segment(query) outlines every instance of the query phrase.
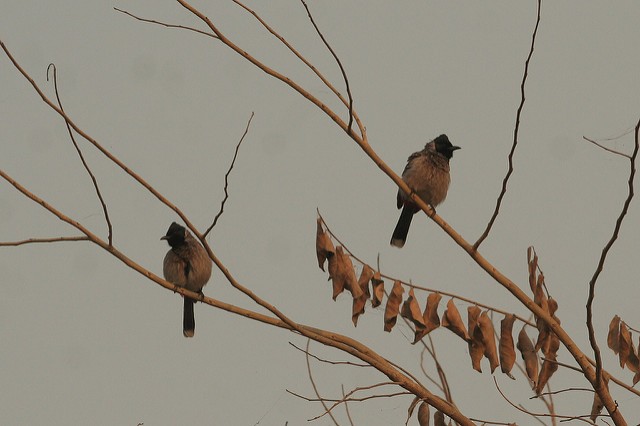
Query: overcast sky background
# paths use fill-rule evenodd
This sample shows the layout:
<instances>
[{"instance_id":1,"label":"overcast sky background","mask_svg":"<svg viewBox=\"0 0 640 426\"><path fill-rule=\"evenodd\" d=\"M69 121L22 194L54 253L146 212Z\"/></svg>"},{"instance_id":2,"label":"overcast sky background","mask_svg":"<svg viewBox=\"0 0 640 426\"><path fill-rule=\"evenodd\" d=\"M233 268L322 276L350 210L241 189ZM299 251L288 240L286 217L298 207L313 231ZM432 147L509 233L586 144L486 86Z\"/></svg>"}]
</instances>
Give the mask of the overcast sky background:
<instances>
[{"instance_id":1,"label":"overcast sky background","mask_svg":"<svg viewBox=\"0 0 640 426\"><path fill-rule=\"evenodd\" d=\"M46 81L47 64L56 63L63 106L76 123L181 208L201 230L210 224L223 196L224 175L252 110L256 114L230 179L230 197L221 220L209 238L212 248L239 281L299 322L347 334L420 376L420 349L410 345L411 331L400 323L390 334L383 331L383 311L368 309L355 329L350 322L351 300L346 294L333 303L327 276L317 268L314 250L316 207L350 250L373 265L379 255L383 272L415 283L452 292L523 315L527 314L431 221L416 216L406 246L400 251L388 245L397 216L394 185L322 112L282 83L262 73L216 40L189 32L139 22L113 10L114 5L145 17L206 29L176 2L138 1L94 2L0 0L0 37L38 84L52 97L54 87ZM287 394L285 388L312 397L304 355L287 344L305 345L301 337L197 304L195 339L182 338L180 297L157 286L87 242L1 248L0 323L0 423L10 425L62 424L144 425L302 425L323 409ZM514 173L500 215L481 252L510 278L527 288L526 248L535 245L562 323L585 352L591 356L584 324L587 285L627 193L628 161L582 141L582 135L600 140L628 133L640 118L639 70L640 6L637 2L544 2L536 49L531 64ZM389 165L401 173L408 155L442 132L463 149L454 155L449 197L437 212L468 240L475 241L489 220L506 169L523 69L535 20L536 1L452 2L310 1L312 13L347 70L357 110L367 129L371 145ZM0 55L0 156L2 169L45 200L106 238L102 210L59 117L40 100L25 79ZM99 181L114 224L114 244L134 260L158 274L167 245L159 239L176 216L82 140L86 158ZM595 322L608 371L630 383L633 374L620 368L606 346L607 323L615 313L637 328L639 211L635 199L598 284ZM483 375L472 371L465 344L445 329L432 334L448 375L454 397L465 416L530 425L535 421L515 411L497 394L485 360ZM194 2L239 46L297 81L346 116L325 87L248 14L230 2ZM248 2L340 88L341 74L297 1ZM4 183L0 185L0 241L78 234ZM315 379L325 397L339 397L341 383L348 389L386 380L370 370L312 363ZM404 424L410 397L350 404L355 424ZM530 401L527 381L519 373L515 382L496 372L500 385L514 401L540 412L543 405ZM558 414L589 414L591 393L563 393L554 398ZM204 294L255 309L215 271ZM615 397L631 425L640 421L639 399L611 385ZM587 386L581 374L562 368L551 381L553 389ZM609 143L609 147L631 154L634 136L630 133ZM311 344L312 352L333 360L351 360L342 353ZM558 360L574 365L573 359L561 348ZM342 409L336 410L342 425L348 423ZM310 424L332 424L326 417Z\"/></svg>"}]
</instances>

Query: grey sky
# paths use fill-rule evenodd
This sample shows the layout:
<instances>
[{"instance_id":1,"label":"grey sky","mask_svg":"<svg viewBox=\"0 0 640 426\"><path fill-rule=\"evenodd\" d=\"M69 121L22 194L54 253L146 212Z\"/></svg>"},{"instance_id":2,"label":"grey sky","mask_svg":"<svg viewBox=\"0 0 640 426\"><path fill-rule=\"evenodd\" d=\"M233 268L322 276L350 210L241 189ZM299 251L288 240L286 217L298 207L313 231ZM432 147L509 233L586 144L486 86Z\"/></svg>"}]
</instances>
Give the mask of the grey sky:
<instances>
[{"instance_id":1,"label":"grey sky","mask_svg":"<svg viewBox=\"0 0 640 426\"><path fill-rule=\"evenodd\" d=\"M384 272L426 286L445 289L520 314L527 314L428 219L416 216L406 246L399 251L388 244L397 216L394 184L319 110L283 84L265 75L215 40L189 32L142 23L113 10L114 5L148 18L205 28L176 3L168 1L89 2L0 0L0 37L33 78L53 97L53 86L45 81L47 64L56 63L64 108L77 124L183 209L201 229L210 223L220 204L224 174L252 110L256 115L230 179L230 197L223 217L208 241L237 279L298 321L350 335L419 375L419 348L408 344L409 328L400 326L389 334L382 331L383 311L368 309L355 329L350 322L351 301L345 295L333 303L327 276L317 269L314 250L316 206L348 247L373 265L379 252ZM312 397L304 356L286 342L304 346L304 339L197 304L197 336L187 342L181 332L181 299L157 287L87 242L1 248L0 321L0 424L195 425L301 425L323 409L287 394L285 388ZM628 161L583 142L582 135L602 140L629 132L640 118L639 74L640 4L566 1L544 3L538 39L531 65L514 174L497 224L480 251L514 281L526 286L526 247L534 244L564 326L589 355L584 312L588 281L625 198ZM535 19L536 2L323 2L308 2L317 22L347 69L356 108L366 126L371 145L387 163L400 173L408 155L442 132L462 148L452 161L452 183L447 200L437 212L469 241L479 237L495 205L511 143L521 77ZM101 210L60 118L40 101L26 80L0 54L0 167L28 188L101 235L106 235ZM115 227L114 243L130 257L159 274L167 245L159 240L176 216L83 141L84 152L101 185ZM637 327L639 211L634 202L596 290L596 323L608 370L630 383L632 374L619 368L606 347L607 323L615 313ZM447 370L456 402L467 416L497 421L533 422L508 406L494 390L492 375L472 372L465 345L444 329L432 334ZM230 2L195 3L236 43L337 107L328 90L248 15ZM249 3L341 89L341 74L295 0ZM0 241L77 234L4 183L0 185ZM384 380L369 370L312 364L323 395L337 398L342 383L347 389ZM356 424L404 424L409 397L350 405ZM556 408L561 414L586 414L591 407L591 393L557 395ZM215 272L204 293L228 302L254 308ZM500 385L514 400L538 411L522 375L514 382L496 372ZM628 392L613 392L630 423L640 420L640 404ZM552 381L554 389L586 385L580 374L561 369ZM633 136L629 134L610 143L612 148L631 153ZM348 359L340 353L312 344L313 352L331 359ZM559 361L574 363L562 348ZM324 418L311 424L332 424Z\"/></svg>"}]
</instances>

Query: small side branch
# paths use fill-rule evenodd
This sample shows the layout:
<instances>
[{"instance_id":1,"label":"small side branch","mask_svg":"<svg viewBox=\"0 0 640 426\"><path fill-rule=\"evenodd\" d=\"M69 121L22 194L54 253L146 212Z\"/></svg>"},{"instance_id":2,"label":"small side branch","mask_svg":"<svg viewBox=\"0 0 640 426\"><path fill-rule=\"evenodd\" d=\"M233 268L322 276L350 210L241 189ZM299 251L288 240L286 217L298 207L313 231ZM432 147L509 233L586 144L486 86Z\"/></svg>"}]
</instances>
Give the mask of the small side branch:
<instances>
[{"instance_id":1,"label":"small side branch","mask_svg":"<svg viewBox=\"0 0 640 426\"><path fill-rule=\"evenodd\" d=\"M345 84L347 93L349 100L349 119L347 129L347 133L350 134L351 132L353 121L353 100L351 92L349 83L346 72L339 58L333 49L327 41L317 25L315 21L305 0L301 0L301 2L305 8L308 16L317 33L323 42L334 58L341 71Z\"/></svg>"},{"instance_id":2,"label":"small side branch","mask_svg":"<svg viewBox=\"0 0 640 426\"><path fill-rule=\"evenodd\" d=\"M248 132L251 122L254 116L254 112L252 112L250 116L243 134L240 139L236 146L233 158L229 168L225 175L224 191L225 195L221 203L220 209L214 218L212 223L203 234L203 238L206 238L210 231L214 228L224 211L224 207L227 200L229 196L228 189L228 179L230 174L234 167L238 154L239 148Z\"/></svg>"},{"instance_id":3,"label":"small side branch","mask_svg":"<svg viewBox=\"0 0 640 426\"><path fill-rule=\"evenodd\" d=\"M191 27L167 23L155 20L139 17L127 11L114 7L114 10L129 16L139 21L160 25L169 28L174 28L183 29L201 34L210 37L218 39L218 37L214 34Z\"/></svg>"},{"instance_id":4,"label":"small side branch","mask_svg":"<svg viewBox=\"0 0 640 426\"><path fill-rule=\"evenodd\" d=\"M541 417L549 417L562 419L562 421L571 420L577 420L582 421L588 424L595 425L595 423L587 419L590 416L571 416L555 414L541 413L535 413L530 411L526 409L520 404L516 404L509 399L501 389L498 384L496 377L493 377L494 383L498 391L505 401L514 408L521 412L531 416L543 424L545 423L540 420Z\"/></svg>"},{"instance_id":5,"label":"small side branch","mask_svg":"<svg viewBox=\"0 0 640 426\"><path fill-rule=\"evenodd\" d=\"M323 398L319 399L306 397L296 393L287 389L286 391L292 395L304 400L311 402L332 402L333 404L326 412L308 420L311 421L316 420L322 417L339 405L348 402L361 402L373 399L394 397L398 396L411 395L411 393L406 391L382 394L377 394L360 397L353 397L354 394L361 391L368 390L384 386L399 385L399 383L393 382L383 382L372 385L357 387L347 393L340 399L329 399Z\"/></svg>"},{"instance_id":6,"label":"small side branch","mask_svg":"<svg viewBox=\"0 0 640 426\"><path fill-rule=\"evenodd\" d=\"M612 149L605 146L599 143L592 139L583 136L583 139L599 147L604 150L614 154L619 155L628 159L632 158L628 155L623 153Z\"/></svg>"},{"instance_id":7,"label":"small side branch","mask_svg":"<svg viewBox=\"0 0 640 426\"><path fill-rule=\"evenodd\" d=\"M106 204L101 193L95 176L89 167L76 141L68 121L65 120L65 125L68 131L71 140L77 152L84 167L91 179L97 195L102 207L104 216L108 230L108 240L109 246L112 246L113 230ZM49 76L49 70L53 69L53 79L54 87L57 103L61 111L64 112L64 111L59 94L57 82L57 70L54 63L50 63L47 69L47 81Z\"/></svg>"},{"instance_id":8,"label":"small side branch","mask_svg":"<svg viewBox=\"0 0 640 426\"><path fill-rule=\"evenodd\" d=\"M596 374L594 386L596 390L604 386L602 375L603 368L600 350L596 338L593 322L593 303L595 296L595 289L598 278L602 271L608 254L618 237L623 221L627 214L629 206L634 196L634 179L636 171L635 163L640 145L639 139L640 121L638 121L635 130L635 145L631 157L628 157L630 161L630 169L628 181L628 194L616 222L613 233L611 237L603 249L596 269L589 283L589 292L586 307L587 315L586 319L590 344L594 352L595 360L595 372Z\"/></svg>"},{"instance_id":9,"label":"small side branch","mask_svg":"<svg viewBox=\"0 0 640 426\"><path fill-rule=\"evenodd\" d=\"M0 246L18 246L27 244L40 243L70 242L79 241L90 241L89 237L83 236L77 236L73 237L64 237L42 238L32 238L18 241L6 242L0 242Z\"/></svg>"},{"instance_id":10,"label":"small side branch","mask_svg":"<svg viewBox=\"0 0 640 426\"><path fill-rule=\"evenodd\" d=\"M334 365L344 365L360 367L373 367L368 364L349 362L351 361L333 361L321 358L311 353L307 350L303 349L291 342L288 343L296 349L315 359L320 362L329 364Z\"/></svg>"},{"instance_id":11,"label":"small side branch","mask_svg":"<svg viewBox=\"0 0 640 426\"><path fill-rule=\"evenodd\" d=\"M497 200L494 212L483 233L473 246L476 251L483 241L487 238L496 219L499 213L501 204L506 193L508 181L514 170L513 163L513 158L518 142L521 114L525 101L525 84L528 76L529 64L533 54L535 45L536 38L540 20L541 8L542 0L538 0L537 9L537 15L535 27L533 32L529 54L525 62L525 66L520 87L521 97L520 104L517 110L512 147L508 157L508 170L503 180L502 188Z\"/></svg>"},{"instance_id":12,"label":"small side branch","mask_svg":"<svg viewBox=\"0 0 640 426\"><path fill-rule=\"evenodd\" d=\"M326 401L320 394L316 384L313 378L310 361L309 350L310 343L310 339L307 339L307 342L305 352L306 356L305 356L308 374L308 376L312 385L314 392L321 403L325 411L325 414L328 414L335 425L340 426L336 419L331 412L331 409L327 405Z\"/></svg>"}]
</instances>

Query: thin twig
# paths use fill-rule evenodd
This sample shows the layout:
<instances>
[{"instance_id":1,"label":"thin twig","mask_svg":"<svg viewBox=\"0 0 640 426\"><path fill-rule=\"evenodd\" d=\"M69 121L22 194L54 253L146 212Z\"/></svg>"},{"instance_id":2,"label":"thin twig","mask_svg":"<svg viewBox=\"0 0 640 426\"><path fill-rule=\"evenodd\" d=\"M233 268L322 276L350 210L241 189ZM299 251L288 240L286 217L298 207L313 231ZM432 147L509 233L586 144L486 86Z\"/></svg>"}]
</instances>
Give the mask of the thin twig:
<instances>
[{"instance_id":1,"label":"thin twig","mask_svg":"<svg viewBox=\"0 0 640 426\"><path fill-rule=\"evenodd\" d=\"M426 371L426 369L424 365L424 356L425 352L429 353L427 348L425 344L420 354L420 361L419 365L421 370L425 377L441 391L444 393L444 387ZM424 341L420 341L423 343L424 345Z\"/></svg>"},{"instance_id":2,"label":"thin twig","mask_svg":"<svg viewBox=\"0 0 640 426\"><path fill-rule=\"evenodd\" d=\"M310 339L307 339L305 354L306 354L305 358L307 367L308 375L315 394L325 410L325 413L329 415L335 425L340 426L336 419L331 412L329 407L327 405L324 398L320 395L317 387L313 378L309 357L309 351Z\"/></svg>"},{"instance_id":3,"label":"thin twig","mask_svg":"<svg viewBox=\"0 0 640 426\"><path fill-rule=\"evenodd\" d=\"M538 395L535 395L529 398L531 400L536 399L542 396L549 395L554 395L566 392L577 391L581 391L588 392L593 394L594 390L591 388L567 388L565 389L560 389L562 390L544 392Z\"/></svg>"},{"instance_id":4,"label":"thin twig","mask_svg":"<svg viewBox=\"0 0 640 426\"><path fill-rule=\"evenodd\" d=\"M379 394L356 398L350 396L357 392L365 390L369 390L378 387L392 385L398 386L400 384L396 382L383 382L372 385L359 387L355 388L349 392L341 399L325 399L327 398L318 399L306 397L289 390L285 390L295 396L310 402L316 402L320 401L333 402L333 405L324 413L315 417L308 419L308 421L316 420L322 417L339 405L349 401L356 402L363 402L371 399L392 397L405 395L409 395L412 393L405 392L401 392L385 394Z\"/></svg>"},{"instance_id":5,"label":"thin twig","mask_svg":"<svg viewBox=\"0 0 640 426\"><path fill-rule=\"evenodd\" d=\"M348 108L360 131L362 138L365 138L366 131L362 123L353 107L353 102L344 98L342 94L331 84L327 78L296 49L281 35L277 32L254 11L239 1L237 0L232 1L244 9L249 13L268 31L275 37L297 57L302 63L306 65L339 100Z\"/></svg>"},{"instance_id":6,"label":"thin twig","mask_svg":"<svg viewBox=\"0 0 640 426\"><path fill-rule=\"evenodd\" d=\"M520 405L517 405L510 400L503 392L498 384L496 377L493 377L494 383L498 391L505 401L514 408L522 412L535 418L540 421L539 417L556 417L562 419L573 419L582 421L589 424L595 425L596 424L586 419L581 416L569 416L556 414L540 413L535 413L526 409Z\"/></svg>"},{"instance_id":7,"label":"thin twig","mask_svg":"<svg viewBox=\"0 0 640 426\"><path fill-rule=\"evenodd\" d=\"M538 29L540 21L542 0L538 0L537 7L537 18L532 36L530 50L526 61L520 88L521 97L519 106L517 110L513 138L513 143L508 158L508 170L502 182L502 188L497 200L494 212L486 228L483 233L473 246L475 251L487 237L499 213L500 207L503 199L506 194L508 181L514 170L513 163L513 158L518 142L521 114L525 101L525 84L528 76L529 64L533 54Z\"/></svg>"},{"instance_id":8,"label":"thin twig","mask_svg":"<svg viewBox=\"0 0 640 426\"><path fill-rule=\"evenodd\" d=\"M344 405L346 414L348 419L351 426L355 426L350 414L347 401L345 399ZM343 383L342 385L341 383L341 388L343 399L347 397L346 396Z\"/></svg>"},{"instance_id":9,"label":"thin twig","mask_svg":"<svg viewBox=\"0 0 640 426\"><path fill-rule=\"evenodd\" d=\"M254 116L254 112L252 112L247 123L245 130L236 146L232 161L225 175L224 180L224 193L225 195L221 203L219 212L215 216L213 221L209 228L203 233L203 238L206 238L210 231L214 228L224 211L224 207L227 200L229 196L228 189L228 179L230 174L234 167L238 154L239 148L248 132L251 122Z\"/></svg>"},{"instance_id":10,"label":"thin twig","mask_svg":"<svg viewBox=\"0 0 640 426\"><path fill-rule=\"evenodd\" d=\"M348 361L333 361L321 358L311 353L307 350L303 349L291 342L288 343L296 349L317 360L317 361L333 365L345 365L359 367L373 367L368 364L364 364L356 363Z\"/></svg>"},{"instance_id":11,"label":"thin twig","mask_svg":"<svg viewBox=\"0 0 640 426\"><path fill-rule=\"evenodd\" d=\"M604 150L614 154L622 156L628 159L632 158L628 155L623 153L612 149L605 146L599 143L592 139L588 138L585 136L583 136L583 139L599 147Z\"/></svg>"},{"instance_id":12,"label":"thin twig","mask_svg":"<svg viewBox=\"0 0 640 426\"><path fill-rule=\"evenodd\" d=\"M431 335L428 335L430 347L429 349L425 343L425 347L430 354L434 362L441 382L444 389L445 398L453 404L454 403L453 399L446 374L442 366L439 361L433 341Z\"/></svg>"},{"instance_id":13,"label":"thin twig","mask_svg":"<svg viewBox=\"0 0 640 426\"><path fill-rule=\"evenodd\" d=\"M18 246L26 244L37 243L51 243L58 242L81 241L90 241L89 237L83 236L77 236L73 237L64 237L42 238L32 238L24 240L19 241L7 242L0 242L0 246Z\"/></svg>"},{"instance_id":14,"label":"thin twig","mask_svg":"<svg viewBox=\"0 0 640 426\"><path fill-rule=\"evenodd\" d=\"M380 394L372 395L364 397L357 398L329 399L323 399L328 402L333 402L335 406L339 405L345 401L357 402L361 402L373 399L393 397L397 396L410 395L412 394L409 392L396 392L398 393ZM319 402L319 399L315 398L310 398L287 389L286 388L286 392L301 399L311 402ZM315 420L325 415L323 414L316 417L309 419L309 421Z\"/></svg>"},{"instance_id":15,"label":"thin twig","mask_svg":"<svg viewBox=\"0 0 640 426\"><path fill-rule=\"evenodd\" d=\"M555 360L544 357L541 357L541 361L544 361L552 363L557 365L574 371L582 374L582 370L580 368Z\"/></svg>"},{"instance_id":16,"label":"thin twig","mask_svg":"<svg viewBox=\"0 0 640 426\"><path fill-rule=\"evenodd\" d=\"M586 307L587 315L586 319L590 344L594 352L596 365L595 366L596 379L594 385L596 391L605 386L602 379L602 362L600 350L597 343L595 331L593 324L593 303L595 296L595 289L598 278L602 271L608 254L613 245L617 239L623 221L626 216L630 204L634 196L634 179L636 171L635 163L640 145L639 139L640 121L638 121L635 130L635 143L633 153L630 159L630 168L628 182L628 194L625 200L621 211L616 221L613 233L611 237L603 249L596 269L589 283L589 292Z\"/></svg>"},{"instance_id":17,"label":"thin twig","mask_svg":"<svg viewBox=\"0 0 640 426\"><path fill-rule=\"evenodd\" d=\"M624 323L627 328L631 331L638 333L640 333L640 330L636 328L635 328L625 321L620 321L623 323Z\"/></svg>"},{"instance_id":18,"label":"thin twig","mask_svg":"<svg viewBox=\"0 0 640 426\"><path fill-rule=\"evenodd\" d=\"M0 39L0 46L14 66L30 84L44 102L67 122L70 127L78 134L98 149L99 151L153 195L162 203L175 212L190 229L200 235L192 224L183 212L135 172L88 134L84 131L59 107L54 102L48 98L34 80L18 62L9 51L5 44Z\"/></svg>"},{"instance_id":19,"label":"thin twig","mask_svg":"<svg viewBox=\"0 0 640 426\"><path fill-rule=\"evenodd\" d=\"M108 240L110 247L113 242L113 228L109 216L107 207L98 185L97 180L95 176L89 167L77 142L76 141L69 123L65 119L65 125L71 140L79 156L84 167L91 179L98 198L101 204L108 231ZM57 82L57 70L55 64L51 63L47 69L47 81L49 76L49 69L53 69L53 80L56 99L60 110L64 112L64 110L59 93Z\"/></svg>"},{"instance_id":20,"label":"thin twig","mask_svg":"<svg viewBox=\"0 0 640 426\"><path fill-rule=\"evenodd\" d=\"M353 120L353 100L346 72L339 58L322 33L316 23L312 15L308 6L304 0L300 0L306 10L308 16L317 33L323 42L334 58L338 65L342 74L345 84L349 100L349 119L347 129L347 134L351 133L351 131Z\"/></svg>"},{"instance_id":21,"label":"thin twig","mask_svg":"<svg viewBox=\"0 0 640 426\"><path fill-rule=\"evenodd\" d=\"M500 425L511 426L515 424L512 422L502 422L490 421L482 419L474 418L470 418L471 420L482 424L483 425Z\"/></svg>"},{"instance_id":22,"label":"thin twig","mask_svg":"<svg viewBox=\"0 0 640 426\"><path fill-rule=\"evenodd\" d=\"M114 7L114 10L120 12L140 21L159 25L170 28L175 28L188 30L217 39L219 38L214 34L191 27L185 26L166 23L160 21L143 18L135 15L127 11Z\"/></svg>"}]
</instances>

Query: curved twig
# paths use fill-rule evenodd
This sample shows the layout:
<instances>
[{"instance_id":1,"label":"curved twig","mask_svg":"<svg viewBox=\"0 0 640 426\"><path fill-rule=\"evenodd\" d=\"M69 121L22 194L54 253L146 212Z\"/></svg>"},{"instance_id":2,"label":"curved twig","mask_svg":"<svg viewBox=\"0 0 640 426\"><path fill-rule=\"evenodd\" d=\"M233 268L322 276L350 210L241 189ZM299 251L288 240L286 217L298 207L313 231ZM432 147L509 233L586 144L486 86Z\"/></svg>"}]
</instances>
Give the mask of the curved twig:
<instances>
[{"instance_id":1,"label":"curved twig","mask_svg":"<svg viewBox=\"0 0 640 426\"><path fill-rule=\"evenodd\" d=\"M539 420L538 417L554 417L566 420L579 420L592 425L595 425L595 423L591 421L580 416L571 416L555 414L541 413L535 413L528 410L523 407L512 402L502 391L498 384L496 377L493 377L494 383L498 391L505 401L510 405L517 410L533 417Z\"/></svg>"},{"instance_id":2,"label":"curved twig","mask_svg":"<svg viewBox=\"0 0 640 426\"><path fill-rule=\"evenodd\" d=\"M327 406L326 401L320 394L312 375L310 360L309 352L310 340L312 339L307 339L306 350L304 351L306 355L305 357L307 368L308 376L310 380L313 389L319 401L322 405L325 411L325 414L328 414L331 419L336 426L339 426L339 424L331 411L331 409Z\"/></svg>"},{"instance_id":3,"label":"curved twig","mask_svg":"<svg viewBox=\"0 0 640 426\"><path fill-rule=\"evenodd\" d=\"M278 33L253 10L242 3L238 0L232 0L238 5L244 9L249 13L270 33L275 37L286 47L304 64L319 78L322 82L349 110L361 133L362 138L365 138L365 133L366 131L357 113L353 108L353 102L346 99L343 96L328 80L320 71L303 56L281 35ZM348 82L345 77L346 84L348 88Z\"/></svg>"},{"instance_id":4,"label":"curved twig","mask_svg":"<svg viewBox=\"0 0 640 426\"><path fill-rule=\"evenodd\" d=\"M529 64L533 54L538 29L540 21L541 11L541 4L542 0L538 0L537 7L537 18L532 36L530 50L527 58L525 62L525 66L520 87L521 98L519 106L517 110L514 130L513 143L508 158L508 170L502 182L502 188L497 200L495 208L492 216L488 223L486 228L483 233L473 245L475 251L487 237L498 215L502 201L506 193L508 181L514 170L513 163L513 158L518 142L521 113L525 102L525 85L528 75Z\"/></svg>"},{"instance_id":5,"label":"curved twig","mask_svg":"<svg viewBox=\"0 0 640 426\"><path fill-rule=\"evenodd\" d=\"M157 24L165 27L172 28L182 29L195 32L203 35L217 39L218 37L214 34L191 27L166 23L160 21L143 18L137 16L127 11L114 7L114 10L127 15L135 19L143 22Z\"/></svg>"},{"instance_id":6,"label":"curved twig","mask_svg":"<svg viewBox=\"0 0 640 426\"><path fill-rule=\"evenodd\" d=\"M0 242L0 246L18 246L26 244L39 243L69 242L82 241L90 241L89 237L83 236L76 236L74 237L64 237L42 238L31 238L23 240L18 241L6 242Z\"/></svg>"},{"instance_id":7,"label":"curved twig","mask_svg":"<svg viewBox=\"0 0 640 426\"><path fill-rule=\"evenodd\" d=\"M349 100L349 118L347 130L347 133L350 133L353 121L353 98L350 89L350 87L346 72L339 58L322 33L316 23L305 0L300 0L306 10L308 16L317 33L323 42L334 58L339 67L344 80Z\"/></svg>"},{"instance_id":8,"label":"curved twig","mask_svg":"<svg viewBox=\"0 0 640 426\"><path fill-rule=\"evenodd\" d=\"M602 271L608 254L613 245L617 239L623 221L626 216L630 204L634 196L634 179L636 171L635 162L640 146L639 139L640 121L638 121L635 130L635 143L633 153L630 159L630 169L628 181L628 193L623 205L622 209L616 221L613 233L609 240L603 249L596 269L589 283L589 290L586 307L587 318L586 319L590 344L594 352L595 360L596 379L595 381L596 391L605 386L602 377L603 368L600 350L597 341L593 324L593 303L595 296L595 289L598 278Z\"/></svg>"},{"instance_id":9,"label":"curved twig","mask_svg":"<svg viewBox=\"0 0 640 426\"><path fill-rule=\"evenodd\" d=\"M372 367L368 364L363 364L346 361L333 361L318 357L318 356L311 353L307 350L303 349L291 342L289 342L290 345L299 351L304 353L320 362L329 364L334 365L345 365L359 367Z\"/></svg>"},{"instance_id":10,"label":"curved twig","mask_svg":"<svg viewBox=\"0 0 640 426\"><path fill-rule=\"evenodd\" d=\"M89 167L80 148L76 141L68 121L64 122L71 140L76 150L85 169L89 175L101 205L108 230L108 237L109 245L112 245L113 233L113 228L109 216L107 207L98 185L97 180L95 176ZM49 69L53 69L53 77L54 89L58 105L61 111L64 111L59 94L57 82L57 70L55 64L51 63L47 69L47 81L49 77Z\"/></svg>"},{"instance_id":11,"label":"curved twig","mask_svg":"<svg viewBox=\"0 0 640 426\"><path fill-rule=\"evenodd\" d=\"M225 175L224 180L224 193L225 195L221 203L219 211L214 218L212 223L203 234L203 238L206 238L210 231L214 228L224 211L224 207L227 200L229 196L228 189L228 179L231 172L235 164L240 146L248 132L251 122L254 116L254 112L252 112L246 126L244 132L235 148L235 150L232 161Z\"/></svg>"},{"instance_id":12,"label":"curved twig","mask_svg":"<svg viewBox=\"0 0 640 426\"><path fill-rule=\"evenodd\" d=\"M585 136L583 136L583 139L599 147L604 150L614 154L619 155L628 159L631 159L631 156L628 155L618 151L614 150L603 145L590 138L588 138Z\"/></svg>"},{"instance_id":13,"label":"curved twig","mask_svg":"<svg viewBox=\"0 0 640 426\"><path fill-rule=\"evenodd\" d=\"M344 405L346 414L348 419L351 426L355 426L349 410L347 401L345 400ZM344 399L346 399L346 395L344 389L344 385L341 385L341 389L343 398Z\"/></svg>"}]
</instances>

